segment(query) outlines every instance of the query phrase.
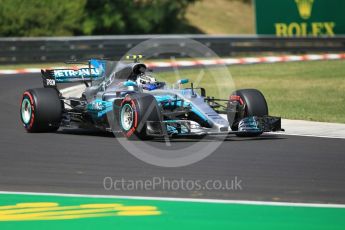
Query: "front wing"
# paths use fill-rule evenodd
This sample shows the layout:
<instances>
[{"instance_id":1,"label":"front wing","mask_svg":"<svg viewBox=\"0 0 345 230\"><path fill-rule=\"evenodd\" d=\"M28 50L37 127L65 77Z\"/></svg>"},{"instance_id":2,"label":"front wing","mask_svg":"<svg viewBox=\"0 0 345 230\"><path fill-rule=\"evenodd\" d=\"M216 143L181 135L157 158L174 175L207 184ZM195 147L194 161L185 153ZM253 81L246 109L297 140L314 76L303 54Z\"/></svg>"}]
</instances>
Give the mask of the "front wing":
<instances>
[{"instance_id":1,"label":"front wing","mask_svg":"<svg viewBox=\"0 0 345 230\"><path fill-rule=\"evenodd\" d=\"M147 121L147 127L146 131L148 135L153 136L177 136L200 135L223 135L232 134L248 136L253 135L258 135L264 132L269 132L284 131L281 127L281 117L266 116L262 117L253 116L242 119L238 124L238 130L227 130L216 132L209 128L202 127L197 123L193 121L189 120L169 120L160 122L154 121Z\"/></svg>"}]
</instances>

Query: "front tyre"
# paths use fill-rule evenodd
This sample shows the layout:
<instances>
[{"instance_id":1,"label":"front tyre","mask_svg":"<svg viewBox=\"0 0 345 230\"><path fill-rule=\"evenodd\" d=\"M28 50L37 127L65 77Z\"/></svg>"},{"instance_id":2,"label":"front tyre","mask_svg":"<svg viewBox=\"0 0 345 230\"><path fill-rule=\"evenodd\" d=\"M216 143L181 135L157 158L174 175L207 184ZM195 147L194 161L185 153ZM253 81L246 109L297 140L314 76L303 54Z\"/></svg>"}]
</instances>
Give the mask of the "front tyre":
<instances>
[{"instance_id":1,"label":"front tyre","mask_svg":"<svg viewBox=\"0 0 345 230\"><path fill-rule=\"evenodd\" d=\"M20 112L21 120L23 124L25 129L29 132L54 132L59 128L61 120L63 106L58 94L57 90L52 88L39 88L35 89L31 89L24 91L21 103Z\"/></svg>"},{"instance_id":2,"label":"front tyre","mask_svg":"<svg viewBox=\"0 0 345 230\"><path fill-rule=\"evenodd\" d=\"M241 89L233 92L230 98L228 105L228 121L233 120L231 127L233 131L238 130L239 123L243 118L255 116L259 117L263 117L268 115L268 108L266 100L263 94L259 90L255 89ZM255 133L244 133L236 134L239 136L249 137L262 135L259 131L259 133L253 132Z\"/></svg>"},{"instance_id":3,"label":"front tyre","mask_svg":"<svg viewBox=\"0 0 345 230\"><path fill-rule=\"evenodd\" d=\"M119 119L118 120L122 131L125 136L130 139L136 139L138 138L144 140L152 138L146 133L147 126L146 121L160 122L160 110L158 104L156 100L152 95L144 93L139 93L135 94L128 95L124 98L121 104L118 115Z\"/></svg>"}]
</instances>

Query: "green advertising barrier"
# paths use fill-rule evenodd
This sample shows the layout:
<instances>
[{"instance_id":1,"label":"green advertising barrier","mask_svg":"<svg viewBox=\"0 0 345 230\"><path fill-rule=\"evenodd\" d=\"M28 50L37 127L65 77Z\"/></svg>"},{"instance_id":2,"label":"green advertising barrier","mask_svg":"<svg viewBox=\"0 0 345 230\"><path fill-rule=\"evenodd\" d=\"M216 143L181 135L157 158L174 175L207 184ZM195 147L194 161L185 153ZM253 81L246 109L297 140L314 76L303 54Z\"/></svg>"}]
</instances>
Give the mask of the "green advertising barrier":
<instances>
[{"instance_id":1,"label":"green advertising barrier","mask_svg":"<svg viewBox=\"0 0 345 230\"><path fill-rule=\"evenodd\" d=\"M265 35L273 34L280 37L294 36L298 37L305 36L333 36L343 34L345 34L345 0L254 0L256 17L256 28L257 34L267 34Z\"/></svg>"}]
</instances>

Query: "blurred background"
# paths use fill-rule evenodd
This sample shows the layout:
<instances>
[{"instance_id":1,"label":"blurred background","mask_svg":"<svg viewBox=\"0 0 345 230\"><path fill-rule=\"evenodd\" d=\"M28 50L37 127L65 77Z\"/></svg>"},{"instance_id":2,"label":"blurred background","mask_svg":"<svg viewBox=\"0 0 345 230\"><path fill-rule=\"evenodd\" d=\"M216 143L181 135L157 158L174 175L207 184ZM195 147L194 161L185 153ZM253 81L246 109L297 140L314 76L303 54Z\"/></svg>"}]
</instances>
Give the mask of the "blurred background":
<instances>
[{"instance_id":1,"label":"blurred background","mask_svg":"<svg viewBox=\"0 0 345 230\"><path fill-rule=\"evenodd\" d=\"M286 118L338 122L344 123L345 106L337 106L345 104L345 70L344 66L345 52L345 1L339 0L160 0L0 0L0 68L5 74L18 72L5 71L13 69L36 68L26 71L39 73L41 68L64 65L66 60L86 60L90 58L108 58L118 60L143 41L154 38L170 39L177 35L197 41L216 53L230 69L237 88L257 88L264 92L269 102L272 114ZM194 80L198 75L198 68L182 70L180 74ZM152 56L153 61L172 61L158 53ZM191 60L184 52L172 54L176 59ZM164 78L168 81L174 73L165 73ZM206 53L199 58L208 58Z\"/></svg>"},{"instance_id":2,"label":"blurred background","mask_svg":"<svg viewBox=\"0 0 345 230\"><path fill-rule=\"evenodd\" d=\"M56 1L48 0L0 0L0 36L6 37L11 36L17 37L26 36L58 36L93 35L138 34L201 34L254 34L253 3L249 0L218 0L214 1L204 0L177 0L173 1L163 0L73 0L60 0Z\"/></svg>"}]
</instances>

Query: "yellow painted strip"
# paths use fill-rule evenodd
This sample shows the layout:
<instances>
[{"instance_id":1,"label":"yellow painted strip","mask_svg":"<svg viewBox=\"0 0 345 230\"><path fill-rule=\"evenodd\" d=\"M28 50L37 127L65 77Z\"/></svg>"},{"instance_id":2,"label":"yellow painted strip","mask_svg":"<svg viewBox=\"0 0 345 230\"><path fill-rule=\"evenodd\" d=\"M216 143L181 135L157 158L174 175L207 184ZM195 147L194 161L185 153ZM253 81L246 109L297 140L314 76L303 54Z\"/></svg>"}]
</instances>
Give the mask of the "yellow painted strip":
<instances>
[{"instance_id":1,"label":"yellow painted strip","mask_svg":"<svg viewBox=\"0 0 345 230\"><path fill-rule=\"evenodd\" d=\"M0 210L4 210L16 208L16 205L10 205L6 206L0 206Z\"/></svg>"},{"instance_id":2,"label":"yellow painted strip","mask_svg":"<svg viewBox=\"0 0 345 230\"><path fill-rule=\"evenodd\" d=\"M0 223L2 221L17 221L36 220L60 220L71 219L90 218L103 217L112 216L116 216L116 214L112 213L104 213L100 214L91 214L73 215L66 215L50 216L46 216L28 217L24 217L10 216L9 218L5 219L0 219Z\"/></svg>"},{"instance_id":3,"label":"yellow painted strip","mask_svg":"<svg viewBox=\"0 0 345 230\"><path fill-rule=\"evenodd\" d=\"M117 210L122 211L150 211L158 209L154 206L121 206L123 207L118 207Z\"/></svg>"},{"instance_id":4,"label":"yellow painted strip","mask_svg":"<svg viewBox=\"0 0 345 230\"><path fill-rule=\"evenodd\" d=\"M159 215L162 213L159 211L136 211L132 210L134 211L121 211L116 214L119 216L138 216L155 215Z\"/></svg>"},{"instance_id":5,"label":"yellow painted strip","mask_svg":"<svg viewBox=\"0 0 345 230\"><path fill-rule=\"evenodd\" d=\"M81 208L109 208L111 207L116 208L124 206L121 204L112 203L114 204L88 204L80 205Z\"/></svg>"},{"instance_id":6,"label":"yellow painted strip","mask_svg":"<svg viewBox=\"0 0 345 230\"><path fill-rule=\"evenodd\" d=\"M59 206L59 204L58 203L50 202L36 202L34 203L18 203L15 205L0 206L0 210L9 209L18 208L35 207L50 207Z\"/></svg>"},{"instance_id":7,"label":"yellow painted strip","mask_svg":"<svg viewBox=\"0 0 345 230\"><path fill-rule=\"evenodd\" d=\"M21 209L15 208L17 209L1 210L0 212L0 216L3 215L15 214L20 213L27 213L38 212L55 211L59 211L75 209L80 209L80 206L63 206L61 207L42 208L19 208Z\"/></svg>"},{"instance_id":8,"label":"yellow painted strip","mask_svg":"<svg viewBox=\"0 0 345 230\"><path fill-rule=\"evenodd\" d=\"M38 207L55 207L59 206L59 204L54 202L37 202L33 203L17 203L16 206L19 207L23 208L26 207L24 208L31 207L29 208Z\"/></svg>"},{"instance_id":9,"label":"yellow painted strip","mask_svg":"<svg viewBox=\"0 0 345 230\"><path fill-rule=\"evenodd\" d=\"M27 217L49 216L58 215L66 215L75 214L94 213L110 212L114 212L117 211L113 208L108 208L104 209L86 209L78 210L66 211L48 212L29 213L25 214L0 215L0 220L4 218L6 218L10 216L15 216L24 218Z\"/></svg>"},{"instance_id":10,"label":"yellow painted strip","mask_svg":"<svg viewBox=\"0 0 345 230\"><path fill-rule=\"evenodd\" d=\"M94 217L117 216L130 216L153 215L159 215L162 213L154 206L125 206L121 204L116 203L104 204L84 204L76 206L61 206L57 203L52 203L39 202L35 203L18 203L17 205L5 206L1 207L0 214L0 221L9 221L32 220L55 220L68 219L89 218Z\"/></svg>"},{"instance_id":11,"label":"yellow painted strip","mask_svg":"<svg viewBox=\"0 0 345 230\"><path fill-rule=\"evenodd\" d=\"M67 215L57 216L41 217L36 220L56 220L73 219L89 218L106 217L110 216L114 216L117 214L111 213L104 213L100 214L92 214L74 215ZM35 220L34 218L30 220Z\"/></svg>"}]
</instances>

